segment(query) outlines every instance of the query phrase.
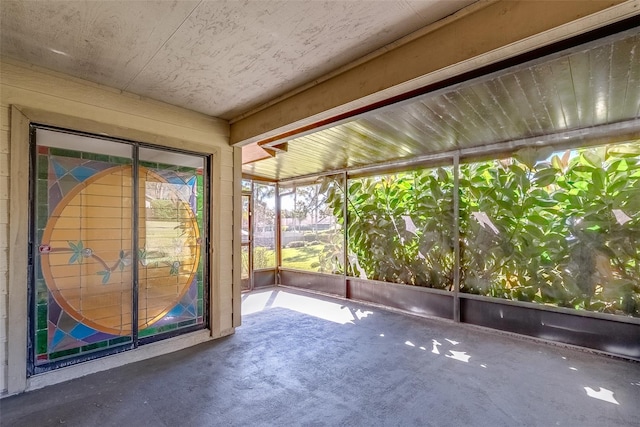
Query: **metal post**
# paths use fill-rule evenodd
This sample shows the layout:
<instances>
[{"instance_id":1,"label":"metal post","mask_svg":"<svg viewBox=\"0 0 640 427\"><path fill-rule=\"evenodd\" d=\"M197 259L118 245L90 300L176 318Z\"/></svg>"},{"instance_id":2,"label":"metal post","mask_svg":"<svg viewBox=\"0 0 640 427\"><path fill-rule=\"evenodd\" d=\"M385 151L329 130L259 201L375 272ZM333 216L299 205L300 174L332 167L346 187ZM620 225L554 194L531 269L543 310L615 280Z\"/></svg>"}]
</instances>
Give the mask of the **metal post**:
<instances>
[{"instance_id":1,"label":"metal post","mask_svg":"<svg viewBox=\"0 0 640 427\"><path fill-rule=\"evenodd\" d=\"M348 211L347 207L348 199L348 178L347 173L345 170L342 174L343 182L342 181L343 187L343 270L344 290L346 298L350 298L350 294L348 291L347 273L348 259L348 237L347 233L348 227Z\"/></svg>"},{"instance_id":2,"label":"metal post","mask_svg":"<svg viewBox=\"0 0 640 427\"><path fill-rule=\"evenodd\" d=\"M248 248L248 255L249 291L252 291L254 288L254 258L253 260L255 242L254 241L254 203L255 189L254 180L251 180L251 188L249 197L248 212L248 241L249 239Z\"/></svg>"},{"instance_id":3,"label":"metal post","mask_svg":"<svg viewBox=\"0 0 640 427\"><path fill-rule=\"evenodd\" d=\"M282 264L281 241L281 214L280 191L280 187L279 183L275 183L275 202L274 206L275 210L275 227L276 235L275 233L276 240L275 245L276 255L275 278L275 285L280 285L280 269Z\"/></svg>"},{"instance_id":4,"label":"metal post","mask_svg":"<svg viewBox=\"0 0 640 427\"><path fill-rule=\"evenodd\" d=\"M132 338L134 348L138 347L138 316L139 294L139 267L138 251L139 239L139 187L139 146L136 144L132 146L133 155L132 164L132 197L133 201L132 224L133 229L132 232L132 290Z\"/></svg>"},{"instance_id":5,"label":"metal post","mask_svg":"<svg viewBox=\"0 0 640 427\"><path fill-rule=\"evenodd\" d=\"M203 215L204 219L203 224L203 240L204 246L202 246L204 255L201 260L204 262L203 275L203 318L205 327L209 328L211 321L211 306L210 302L211 288L211 258L212 248L210 234L212 217L211 208L210 209L212 198L210 180L212 175L211 172L212 164L211 157L207 156L203 156Z\"/></svg>"},{"instance_id":6,"label":"metal post","mask_svg":"<svg viewBox=\"0 0 640 427\"><path fill-rule=\"evenodd\" d=\"M453 209L454 213L453 218L453 228L454 234L453 238L454 252L454 274L453 278L454 284L454 295L453 316L454 322L460 322L460 301L459 297L460 283L460 250L459 213L459 165L460 153L458 151L454 153L453 162L454 181L453 200Z\"/></svg>"}]
</instances>

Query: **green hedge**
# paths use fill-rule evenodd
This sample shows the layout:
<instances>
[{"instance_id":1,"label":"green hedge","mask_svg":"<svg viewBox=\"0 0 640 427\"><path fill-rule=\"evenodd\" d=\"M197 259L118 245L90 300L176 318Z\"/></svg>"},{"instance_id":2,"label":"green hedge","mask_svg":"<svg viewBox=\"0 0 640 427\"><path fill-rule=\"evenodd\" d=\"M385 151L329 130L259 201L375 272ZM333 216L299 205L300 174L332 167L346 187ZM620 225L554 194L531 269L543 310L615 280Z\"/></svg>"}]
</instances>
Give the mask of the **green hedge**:
<instances>
[{"instance_id":1,"label":"green hedge","mask_svg":"<svg viewBox=\"0 0 640 427\"><path fill-rule=\"evenodd\" d=\"M462 164L459 169L460 180L458 221L461 262L461 291L502 298L634 316L640 316L640 142L631 143L551 153L548 149L527 148L518 152L511 158ZM451 290L453 286L454 254L453 167L442 167L382 176L350 180L348 187L348 241L350 256L349 274L379 280ZM342 195L334 191L328 200L341 222Z\"/></svg>"}]
</instances>

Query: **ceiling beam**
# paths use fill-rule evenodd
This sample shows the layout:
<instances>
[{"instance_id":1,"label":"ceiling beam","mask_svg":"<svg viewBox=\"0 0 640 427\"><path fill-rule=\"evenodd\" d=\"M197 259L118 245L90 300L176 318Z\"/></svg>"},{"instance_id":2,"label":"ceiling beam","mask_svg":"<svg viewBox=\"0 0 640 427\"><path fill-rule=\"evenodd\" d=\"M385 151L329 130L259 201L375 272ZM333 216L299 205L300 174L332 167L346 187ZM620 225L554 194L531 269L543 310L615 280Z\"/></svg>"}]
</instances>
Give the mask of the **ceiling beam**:
<instances>
[{"instance_id":1,"label":"ceiling beam","mask_svg":"<svg viewBox=\"0 0 640 427\"><path fill-rule=\"evenodd\" d=\"M266 159L270 158L275 157L277 151L267 148L263 148L257 143L251 143L253 144L246 145L242 147L242 163L243 165Z\"/></svg>"},{"instance_id":2,"label":"ceiling beam","mask_svg":"<svg viewBox=\"0 0 640 427\"><path fill-rule=\"evenodd\" d=\"M295 134L347 117L386 100L479 68L636 15L640 13L640 0L546 1L482 1L376 52L357 62L270 103L266 107L232 120L230 128L230 145L243 145L256 142L276 143L289 139Z\"/></svg>"}]
</instances>

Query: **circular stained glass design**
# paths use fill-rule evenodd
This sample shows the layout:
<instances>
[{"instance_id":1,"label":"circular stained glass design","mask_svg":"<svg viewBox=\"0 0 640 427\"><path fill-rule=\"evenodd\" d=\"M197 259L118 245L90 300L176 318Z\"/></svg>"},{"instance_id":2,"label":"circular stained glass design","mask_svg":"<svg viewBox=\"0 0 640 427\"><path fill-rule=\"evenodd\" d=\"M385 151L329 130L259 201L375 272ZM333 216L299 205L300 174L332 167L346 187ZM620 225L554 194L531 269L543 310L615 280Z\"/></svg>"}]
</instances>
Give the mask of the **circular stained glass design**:
<instances>
[{"instance_id":1,"label":"circular stained glass design","mask_svg":"<svg viewBox=\"0 0 640 427\"><path fill-rule=\"evenodd\" d=\"M133 265L133 213L132 166L118 166L101 171L80 183L68 192L52 212L46 225L41 244L41 262L43 275L52 297L74 319L96 330L110 334L125 335L132 333L133 268L138 268L138 329L144 329L165 316L182 298L189 289L197 272L200 255L200 238L197 220L189 201L190 190L183 185L170 183L157 173L141 166L138 170L138 191L140 203L138 210L138 266Z\"/></svg>"}]
</instances>

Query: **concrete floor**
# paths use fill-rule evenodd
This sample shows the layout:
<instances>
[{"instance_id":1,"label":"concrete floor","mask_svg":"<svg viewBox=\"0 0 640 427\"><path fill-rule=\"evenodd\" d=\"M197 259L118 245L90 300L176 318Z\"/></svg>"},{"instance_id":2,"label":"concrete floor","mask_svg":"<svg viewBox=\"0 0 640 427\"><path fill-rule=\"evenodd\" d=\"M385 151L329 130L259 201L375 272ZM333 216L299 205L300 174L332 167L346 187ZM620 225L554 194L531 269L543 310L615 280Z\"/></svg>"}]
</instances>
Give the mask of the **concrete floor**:
<instances>
[{"instance_id":1,"label":"concrete floor","mask_svg":"<svg viewBox=\"0 0 640 427\"><path fill-rule=\"evenodd\" d=\"M234 336L157 358L100 373L0 401L1 426L180 426L249 425L444 426L640 426L640 364L441 321L417 318L343 300L327 298L281 288L273 289L243 295L244 321Z\"/></svg>"}]
</instances>

